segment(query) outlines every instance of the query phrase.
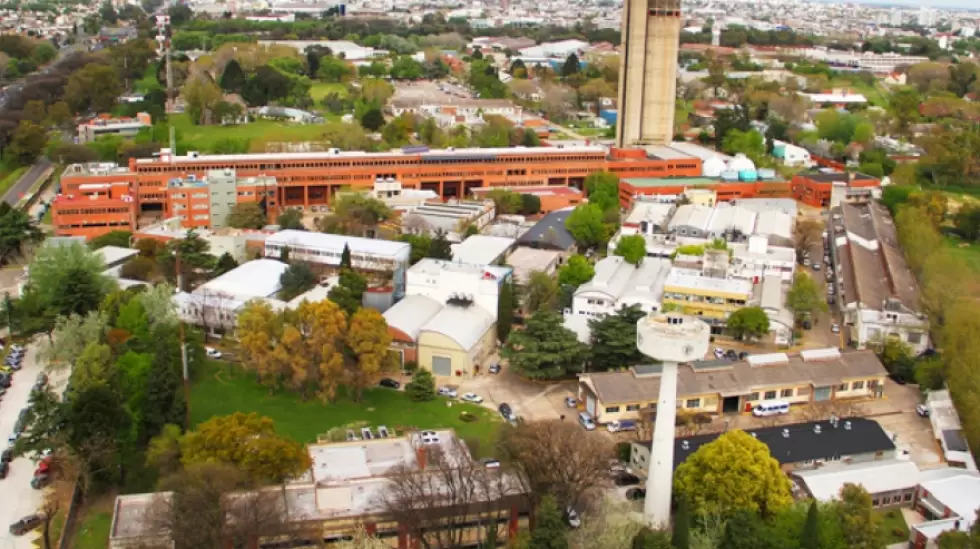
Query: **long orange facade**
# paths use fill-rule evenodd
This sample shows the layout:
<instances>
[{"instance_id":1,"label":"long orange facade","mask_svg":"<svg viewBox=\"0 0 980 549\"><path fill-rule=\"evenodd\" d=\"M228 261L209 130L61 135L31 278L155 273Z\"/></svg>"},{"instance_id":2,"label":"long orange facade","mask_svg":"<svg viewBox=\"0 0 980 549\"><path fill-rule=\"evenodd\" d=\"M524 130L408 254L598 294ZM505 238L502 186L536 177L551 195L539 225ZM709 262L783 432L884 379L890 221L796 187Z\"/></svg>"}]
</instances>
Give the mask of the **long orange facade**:
<instances>
[{"instance_id":1,"label":"long orange facade","mask_svg":"<svg viewBox=\"0 0 980 549\"><path fill-rule=\"evenodd\" d=\"M600 147L476 149L434 151L414 154L400 153L306 153L170 157L167 153L152 159L131 159L128 170L97 174L65 172L61 179L62 193L78 193L80 188L94 182L126 183L134 197L134 224L129 230L135 230L135 219L140 212L157 211L168 217L180 214L179 204L192 209L195 203L174 199L171 181L205 177L210 170L234 170L239 177L269 176L276 179L275 198L267 202L277 210L290 207L328 206L334 193L343 188L371 188L377 179L394 178L401 182L401 187L435 191L443 200L470 196L475 188L534 186L582 187L585 177L604 169L623 177L672 177L701 175L701 161L697 158L669 159L650 158L641 150L606 150ZM92 237L100 220L110 221L108 217L93 211L88 215L78 213L75 217L85 217L85 236ZM58 234L80 234L74 228L81 223L66 223L56 227ZM240 191L239 201L256 200L265 193L263 189L254 189L251 197ZM195 226L193 219L186 219L185 226Z\"/></svg>"}]
</instances>

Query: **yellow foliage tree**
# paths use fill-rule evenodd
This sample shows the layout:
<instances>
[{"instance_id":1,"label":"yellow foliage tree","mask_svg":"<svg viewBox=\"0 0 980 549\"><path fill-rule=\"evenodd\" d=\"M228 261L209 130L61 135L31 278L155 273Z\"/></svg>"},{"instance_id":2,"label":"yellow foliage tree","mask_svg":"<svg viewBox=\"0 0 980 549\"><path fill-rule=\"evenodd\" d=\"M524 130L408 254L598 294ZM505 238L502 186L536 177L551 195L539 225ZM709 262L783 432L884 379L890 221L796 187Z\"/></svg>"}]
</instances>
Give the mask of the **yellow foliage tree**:
<instances>
[{"instance_id":1,"label":"yellow foliage tree","mask_svg":"<svg viewBox=\"0 0 980 549\"><path fill-rule=\"evenodd\" d=\"M385 319L377 310L361 308L353 315L348 332L347 343L357 358L356 362L350 365L350 380L355 392L354 399L360 402L364 388L374 383L388 362L389 350L391 339Z\"/></svg>"},{"instance_id":2,"label":"yellow foliage tree","mask_svg":"<svg viewBox=\"0 0 980 549\"><path fill-rule=\"evenodd\" d=\"M336 396L337 389L344 379L344 350L347 333L347 320L346 315L337 304L329 300L325 300L315 303L303 302L296 313L300 331L306 335L305 341L310 359L308 363L309 377L317 380L316 389L321 398L332 402Z\"/></svg>"},{"instance_id":3,"label":"yellow foliage tree","mask_svg":"<svg viewBox=\"0 0 980 549\"><path fill-rule=\"evenodd\" d=\"M272 420L254 413L246 414L240 412L231 415L214 417L183 436L180 441L181 460L184 465L204 463L226 463L235 466L257 481L281 483L290 478L301 474L310 467L309 455L302 445L277 435Z\"/></svg>"},{"instance_id":4,"label":"yellow foliage tree","mask_svg":"<svg viewBox=\"0 0 980 549\"><path fill-rule=\"evenodd\" d=\"M737 510L769 515L793 502L788 477L781 470L779 464L770 454L767 446L743 431L730 431L720 436L716 440L702 446L677 467L674 476L674 488L678 495L686 497L696 511L726 515Z\"/></svg>"},{"instance_id":5,"label":"yellow foliage tree","mask_svg":"<svg viewBox=\"0 0 980 549\"><path fill-rule=\"evenodd\" d=\"M259 300L255 300L246 304L238 317L236 331L243 357L243 362L246 368L255 372L261 382L268 386L277 386L281 381L280 373L274 364L273 353L283 332L283 324L282 317L274 312L267 302Z\"/></svg>"}]
</instances>

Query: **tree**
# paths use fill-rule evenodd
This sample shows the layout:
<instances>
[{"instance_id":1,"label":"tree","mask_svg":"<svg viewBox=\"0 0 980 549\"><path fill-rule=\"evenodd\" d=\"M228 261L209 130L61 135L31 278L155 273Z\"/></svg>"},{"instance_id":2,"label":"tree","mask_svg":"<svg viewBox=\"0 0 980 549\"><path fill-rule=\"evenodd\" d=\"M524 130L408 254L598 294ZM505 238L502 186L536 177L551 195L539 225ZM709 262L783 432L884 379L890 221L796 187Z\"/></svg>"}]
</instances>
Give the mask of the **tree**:
<instances>
[{"instance_id":1,"label":"tree","mask_svg":"<svg viewBox=\"0 0 980 549\"><path fill-rule=\"evenodd\" d=\"M89 247L93 249L98 249L107 246L114 246L126 248L130 248L130 242L132 235L131 231L114 230L91 239L88 243Z\"/></svg>"},{"instance_id":2,"label":"tree","mask_svg":"<svg viewBox=\"0 0 980 549\"><path fill-rule=\"evenodd\" d=\"M220 121L211 116L216 106L222 99L222 92L214 82L206 75L198 75L187 79L181 91L181 95L185 100L189 119L196 124L207 124Z\"/></svg>"},{"instance_id":3,"label":"tree","mask_svg":"<svg viewBox=\"0 0 980 549\"><path fill-rule=\"evenodd\" d=\"M896 131L901 135L908 136L911 125L917 121L919 117L919 107L921 103L921 98L916 90L910 87L903 87L894 91L889 97L887 109L889 113L894 119Z\"/></svg>"},{"instance_id":4,"label":"tree","mask_svg":"<svg viewBox=\"0 0 980 549\"><path fill-rule=\"evenodd\" d=\"M575 53L571 53L566 59L562 67L562 73L561 73L563 77L568 77L574 74L577 74L580 70L580 62L577 55Z\"/></svg>"},{"instance_id":5,"label":"tree","mask_svg":"<svg viewBox=\"0 0 980 549\"><path fill-rule=\"evenodd\" d=\"M263 227L266 223L266 215L261 204L257 202L241 202L234 205L228 215L226 222L228 226L241 229L258 229Z\"/></svg>"},{"instance_id":6,"label":"tree","mask_svg":"<svg viewBox=\"0 0 980 549\"><path fill-rule=\"evenodd\" d=\"M153 272L157 269L157 265L155 261L151 259L136 255L125 262L120 269L120 275L122 278L142 281L149 281Z\"/></svg>"},{"instance_id":7,"label":"tree","mask_svg":"<svg viewBox=\"0 0 980 549\"><path fill-rule=\"evenodd\" d=\"M349 347L356 357L356 361L351 365L350 372L351 385L354 389L354 401L361 402L364 388L374 384L378 376L389 363L391 338L384 318L378 311L373 309L361 308L352 315L347 337Z\"/></svg>"},{"instance_id":8,"label":"tree","mask_svg":"<svg viewBox=\"0 0 980 549\"><path fill-rule=\"evenodd\" d=\"M632 544L632 549L670 549L672 546L670 535L664 530L658 529L654 530L649 528L643 528L634 538Z\"/></svg>"},{"instance_id":9,"label":"tree","mask_svg":"<svg viewBox=\"0 0 980 549\"><path fill-rule=\"evenodd\" d=\"M911 347L899 338L891 337L885 337L884 341L874 342L879 348L878 356L884 366L891 376L895 379L907 382L915 382L915 358Z\"/></svg>"},{"instance_id":10,"label":"tree","mask_svg":"<svg viewBox=\"0 0 980 549\"><path fill-rule=\"evenodd\" d=\"M646 256L646 241L642 234L636 234L621 237L617 244L613 254L614 255L623 257L626 262L638 267Z\"/></svg>"},{"instance_id":11,"label":"tree","mask_svg":"<svg viewBox=\"0 0 980 549\"><path fill-rule=\"evenodd\" d=\"M351 254L350 249L346 242L345 243L341 256L340 267L342 269L352 269L351 258Z\"/></svg>"},{"instance_id":12,"label":"tree","mask_svg":"<svg viewBox=\"0 0 980 549\"><path fill-rule=\"evenodd\" d=\"M494 202L496 215L513 214L519 213L523 205L522 195L510 190L497 188L499 189L493 189L486 193L486 197Z\"/></svg>"},{"instance_id":13,"label":"tree","mask_svg":"<svg viewBox=\"0 0 980 549\"><path fill-rule=\"evenodd\" d=\"M881 536L881 528L882 518L873 508L871 496L862 486L848 483L841 488L839 501L836 502L838 519L843 536L847 546L856 549L881 549L884 545L884 541Z\"/></svg>"},{"instance_id":14,"label":"tree","mask_svg":"<svg viewBox=\"0 0 980 549\"><path fill-rule=\"evenodd\" d=\"M513 471L527 493L532 503L542 501L545 496L553 497L560 509L580 504L603 487L608 471L609 460L613 455L612 442L606 439L592 441L587 445L581 445L581 428L573 422L552 420L520 423L516 426L504 426L497 445L498 454L513 466Z\"/></svg>"},{"instance_id":15,"label":"tree","mask_svg":"<svg viewBox=\"0 0 980 549\"><path fill-rule=\"evenodd\" d=\"M330 290L327 297L336 304L351 317L361 308L363 294L367 287L367 283L366 279L355 271L349 269L341 270L339 278L339 283Z\"/></svg>"},{"instance_id":16,"label":"tree","mask_svg":"<svg viewBox=\"0 0 980 549\"><path fill-rule=\"evenodd\" d=\"M674 516L674 524L671 539L671 544L674 549L690 549L690 523L691 521L689 504L685 498L679 498L677 506L677 510Z\"/></svg>"},{"instance_id":17,"label":"tree","mask_svg":"<svg viewBox=\"0 0 980 549\"><path fill-rule=\"evenodd\" d=\"M619 177L613 173L605 171L601 171L590 174L584 179L584 187L590 204L594 204L604 211L614 208L619 209Z\"/></svg>"},{"instance_id":18,"label":"tree","mask_svg":"<svg viewBox=\"0 0 980 549\"><path fill-rule=\"evenodd\" d=\"M6 258L10 254L21 252L23 244L39 242L43 238L43 234L32 221L24 210L17 208L12 208L3 202L0 206L0 257Z\"/></svg>"},{"instance_id":19,"label":"tree","mask_svg":"<svg viewBox=\"0 0 980 549\"><path fill-rule=\"evenodd\" d=\"M185 466L198 463L223 463L236 466L256 481L280 483L303 473L310 465L309 455L301 444L277 435L272 420L254 413L246 414L238 412L231 415L214 417L202 423L195 429L185 434L180 440L181 460Z\"/></svg>"},{"instance_id":20,"label":"tree","mask_svg":"<svg viewBox=\"0 0 980 549\"><path fill-rule=\"evenodd\" d=\"M110 111L123 90L120 80L115 70L110 66L91 63L71 74L65 86L64 99L75 112L84 112L93 111L97 113Z\"/></svg>"},{"instance_id":21,"label":"tree","mask_svg":"<svg viewBox=\"0 0 980 549\"><path fill-rule=\"evenodd\" d=\"M558 271L558 281L561 286L571 286L575 288L589 281L593 278L595 273L594 268L590 262L582 255L577 254L570 257L562 267Z\"/></svg>"},{"instance_id":22,"label":"tree","mask_svg":"<svg viewBox=\"0 0 980 549\"><path fill-rule=\"evenodd\" d=\"M439 228L432 239L425 257L430 258L448 260L452 260L452 250L451 245L447 238L446 232Z\"/></svg>"},{"instance_id":23,"label":"tree","mask_svg":"<svg viewBox=\"0 0 980 549\"><path fill-rule=\"evenodd\" d=\"M4 151L5 159L15 165L24 166L32 164L41 154L47 144L47 136L43 126L23 119L14 131L9 143Z\"/></svg>"},{"instance_id":24,"label":"tree","mask_svg":"<svg viewBox=\"0 0 980 549\"><path fill-rule=\"evenodd\" d=\"M977 64L971 62L961 61L962 62L948 66L949 76L949 82L948 87L949 91L959 97L963 97L970 92L977 80L980 69Z\"/></svg>"},{"instance_id":25,"label":"tree","mask_svg":"<svg viewBox=\"0 0 980 549\"><path fill-rule=\"evenodd\" d=\"M277 223L282 230L307 230L302 220L302 211L296 208L287 208L277 217Z\"/></svg>"},{"instance_id":26,"label":"tree","mask_svg":"<svg viewBox=\"0 0 980 549\"><path fill-rule=\"evenodd\" d=\"M514 282L511 278L502 284L498 298L497 322L496 327L498 340L503 343L506 342L511 330L513 321L517 307L517 297L515 294Z\"/></svg>"},{"instance_id":27,"label":"tree","mask_svg":"<svg viewBox=\"0 0 980 549\"><path fill-rule=\"evenodd\" d=\"M65 101L57 101L49 106L47 110L48 122L55 127L63 127L73 120L73 116L69 107Z\"/></svg>"},{"instance_id":28,"label":"tree","mask_svg":"<svg viewBox=\"0 0 980 549\"><path fill-rule=\"evenodd\" d=\"M557 306L560 289L553 278L548 274L542 271L532 271L529 276L525 287L523 291L524 301L524 310L528 311L549 310L554 310Z\"/></svg>"},{"instance_id":29,"label":"tree","mask_svg":"<svg viewBox=\"0 0 980 549\"><path fill-rule=\"evenodd\" d=\"M569 544L566 535L566 527L563 513L556 503L554 498L546 495L537 506L535 517L535 526L531 533L529 547L531 549L568 549Z\"/></svg>"},{"instance_id":30,"label":"tree","mask_svg":"<svg viewBox=\"0 0 980 549\"><path fill-rule=\"evenodd\" d=\"M604 222L603 212L596 204L584 204L576 207L566 220L565 224L567 229L581 249L600 247L608 242L609 236L608 230Z\"/></svg>"},{"instance_id":31,"label":"tree","mask_svg":"<svg viewBox=\"0 0 980 549\"><path fill-rule=\"evenodd\" d=\"M738 129L732 129L725 135L722 148L725 153L734 155L740 153L745 155L754 162L758 163L766 158L766 144L763 135L757 131L751 130L744 132Z\"/></svg>"},{"instance_id":32,"label":"tree","mask_svg":"<svg viewBox=\"0 0 980 549\"><path fill-rule=\"evenodd\" d=\"M743 431L728 431L713 441L700 447L675 469L674 488L678 496L687 498L698 512L729 514L740 510L769 516L792 503L789 480L781 470L779 464L771 455L767 446Z\"/></svg>"},{"instance_id":33,"label":"tree","mask_svg":"<svg viewBox=\"0 0 980 549\"><path fill-rule=\"evenodd\" d=\"M278 298L284 301L289 301L311 289L317 284L317 276L307 264L298 262L290 264L280 277L280 289L278 293Z\"/></svg>"},{"instance_id":34,"label":"tree","mask_svg":"<svg viewBox=\"0 0 980 549\"><path fill-rule=\"evenodd\" d=\"M241 66L237 60L232 58L225 66L220 78L220 86L223 91L231 93L241 93L247 79L245 74Z\"/></svg>"},{"instance_id":35,"label":"tree","mask_svg":"<svg viewBox=\"0 0 980 549\"><path fill-rule=\"evenodd\" d=\"M801 549L818 549L822 546L820 536L820 518L817 503L814 499L809 505L806 520L801 538Z\"/></svg>"},{"instance_id":36,"label":"tree","mask_svg":"<svg viewBox=\"0 0 980 549\"><path fill-rule=\"evenodd\" d=\"M731 314L727 320L726 326L735 338L740 340L746 337L753 338L758 338L767 334L770 326L768 315L761 307L742 307Z\"/></svg>"},{"instance_id":37,"label":"tree","mask_svg":"<svg viewBox=\"0 0 980 549\"><path fill-rule=\"evenodd\" d=\"M587 355L586 347L579 342L575 333L563 326L561 314L551 310L535 310L526 322L525 329L511 334L502 352L517 373L529 379L556 379L581 371Z\"/></svg>"},{"instance_id":38,"label":"tree","mask_svg":"<svg viewBox=\"0 0 980 549\"><path fill-rule=\"evenodd\" d=\"M419 367L413 375L412 380L405 385L405 391L410 400L417 402L429 401L434 400L436 396L435 381L431 371Z\"/></svg>"},{"instance_id":39,"label":"tree","mask_svg":"<svg viewBox=\"0 0 980 549\"><path fill-rule=\"evenodd\" d=\"M229 252L224 252L217 260L214 268L212 272L214 278L231 271L239 266L238 262L233 258Z\"/></svg>"},{"instance_id":40,"label":"tree","mask_svg":"<svg viewBox=\"0 0 980 549\"><path fill-rule=\"evenodd\" d=\"M649 363L650 359L641 353L636 346L637 334L637 322L647 315L636 305L620 309L614 314L599 318L589 320L591 338L589 351L591 356L590 364L593 371L607 371L638 364Z\"/></svg>"},{"instance_id":41,"label":"tree","mask_svg":"<svg viewBox=\"0 0 980 549\"><path fill-rule=\"evenodd\" d=\"M787 295L786 304L789 309L793 312L797 320L808 314L813 314L817 312L826 310L827 306L820 288L816 282L806 272L797 272L794 276L793 283L791 288Z\"/></svg>"},{"instance_id":42,"label":"tree","mask_svg":"<svg viewBox=\"0 0 980 549\"><path fill-rule=\"evenodd\" d=\"M73 313L83 315L98 308L103 298L114 286L114 282L102 272L105 268L103 260L93 252L80 244L75 243L67 246L45 246L41 248L30 265L25 293L35 295L43 308L57 315L69 315Z\"/></svg>"},{"instance_id":43,"label":"tree","mask_svg":"<svg viewBox=\"0 0 980 549\"><path fill-rule=\"evenodd\" d=\"M383 127L385 123L383 114L380 108L372 107L367 110L360 118L361 125L366 129L370 131L377 131Z\"/></svg>"},{"instance_id":44,"label":"tree","mask_svg":"<svg viewBox=\"0 0 980 549\"><path fill-rule=\"evenodd\" d=\"M325 56L320 58L320 64L315 74L317 77L325 82L332 82L337 83L346 81L353 77L355 73L355 69L345 61L332 56Z\"/></svg>"},{"instance_id":45,"label":"tree","mask_svg":"<svg viewBox=\"0 0 980 549\"><path fill-rule=\"evenodd\" d=\"M392 79L399 80L416 80L423 77L425 70L423 65L409 56L401 56L393 62L389 72Z\"/></svg>"}]
</instances>

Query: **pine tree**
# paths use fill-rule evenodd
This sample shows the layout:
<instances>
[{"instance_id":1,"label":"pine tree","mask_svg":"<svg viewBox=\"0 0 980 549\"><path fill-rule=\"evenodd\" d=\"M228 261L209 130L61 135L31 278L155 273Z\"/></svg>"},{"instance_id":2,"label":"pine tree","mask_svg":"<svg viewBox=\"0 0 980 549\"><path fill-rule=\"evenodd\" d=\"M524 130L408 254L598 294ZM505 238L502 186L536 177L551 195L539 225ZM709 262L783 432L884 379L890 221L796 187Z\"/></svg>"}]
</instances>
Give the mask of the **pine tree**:
<instances>
[{"instance_id":1,"label":"pine tree","mask_svg":"<svg viewBox=\"0 0 980 549\"><path fill-rule=\"evenodd\" d=\"M450 243L447 238L446 233L440 229L436 232L435 236L432 240L426 257L438 259L451 260L452 258L452 251Z\"/></svg>"},{"instance_id":2,"label":"pine tree","mask_svg":"<svg viewBox=\"0 0 980 549\"><path fill-rule=\"evenodd\" d=\"M416 402L429 401L435 399L436 394L434 377L430 371L420 367L413 376L412 380L405 387L405 392L409 399Z\"/></svg>"},{"instance_id":3,"label":"pine tree","mask_svg":"<svg viewBox=\"0 0 980 549\"><path fill-rule=\"evenodd\" d=\"M508 280L502 285L498 299L498 308L497 331L498 340L502 343L506 342L511 330L512 323L516 308L515 303L514 289L512 280Z\"/></svg>"},{"instance_id":4,"label":"pine tree","mask_svg":"<svg viewBox=\"0 0 980 549\"><path fill-rule=\"evenodd\" d=\"M689 505L687 499L682 497L678 503L677 511L674 517L674 523L671 541L672 546L676 549L689 549L690 543L690 514Z\"/></svg>"},{"instance_id":5,"label":"pine tree","mask_svg":"<svg viewBox=\"0 0 980 549\"><path fill-rule=\"evenodd\" d=\"M801 549L819 549L820 545L819 534L819 510L816 501L812 501L809 508L802 535L801 544Z\"/></svg>"},{"instance_id":6,"label":"pine tree","mask_svg":"<svg viewBox=\"0 0 980 549\"><path fill-rule=\"evenodd\" d=\"M529 546L530 549L568 549L568 541L565 534L566 529L562 513L559 509L553 497L546 495L536 509L535 526L531 534Z\"/></svg>"},{"instance_id":7,"label":"pine tree","mask_svg":"<svg viewBox=\"0 0 980 549\"><path fill-rule=\"evenodd\" d=\"M246 81L246 77L244 72L237 60L232 59L225 67L220 79L220 86L223 91L228 92L240 92Z\"/></svg>"},{"instance_id":8,"label":"pine tree","mask_svg":"<svg viewBox=\"0 0 980 549\"><path fill-rule=\"evenodd\" d=\"M341 256L340 269L348 269L352 268L351 259L351 252L346 242Z\"/></svg>"},{"instance_id":9,"label":"pine tree","mask_svg":"<svg viewBox=\"0 0 980 549\"><path fill-rule=\"evenodd\" d=\"M579 72L580 70L580 64L579 59L575 53L571 53L566 60L562 68L562 76L566 77Z\"/></svg>"}]
</instances>

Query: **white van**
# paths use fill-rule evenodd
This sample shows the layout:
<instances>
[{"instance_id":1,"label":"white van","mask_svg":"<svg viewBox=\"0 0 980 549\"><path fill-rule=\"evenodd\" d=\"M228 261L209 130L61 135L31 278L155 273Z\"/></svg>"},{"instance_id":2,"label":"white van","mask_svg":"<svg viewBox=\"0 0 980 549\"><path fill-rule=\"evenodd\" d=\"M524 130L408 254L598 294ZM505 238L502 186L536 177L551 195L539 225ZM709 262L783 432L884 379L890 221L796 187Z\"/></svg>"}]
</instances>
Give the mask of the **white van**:
<instances>
[{"instance_id":1,"label":"white van","mask_svg":"<svg viewBox=\"0 0 980 549\"><path fill-rule=\"evenodd\" d=\"M586 412L581 412L578 416L579 423L588 431L596 430L596 425L591 416Z\"/></svg>"},{"instance_id":2,"label":"white van","mask_svg":"<svg viewBox=\"0 0 980 549\"><path fill-rule=\"evenodd\" d=\"M608 432L632 431L636 431L636 422L632 420L615 420L607 425Z\"/></svg>"},{"instance_id":3,"label":"white van","mask_svg":"<svg viewBox=\"0 0 980 549\"><path fill-rule=\"evenodd\" d=\"M773 400L760 403L755 406L752 411L753 416L758 417L763 417L790 413L789 412L790 406L787 401Z\"/></svg>"}]
</instances>

